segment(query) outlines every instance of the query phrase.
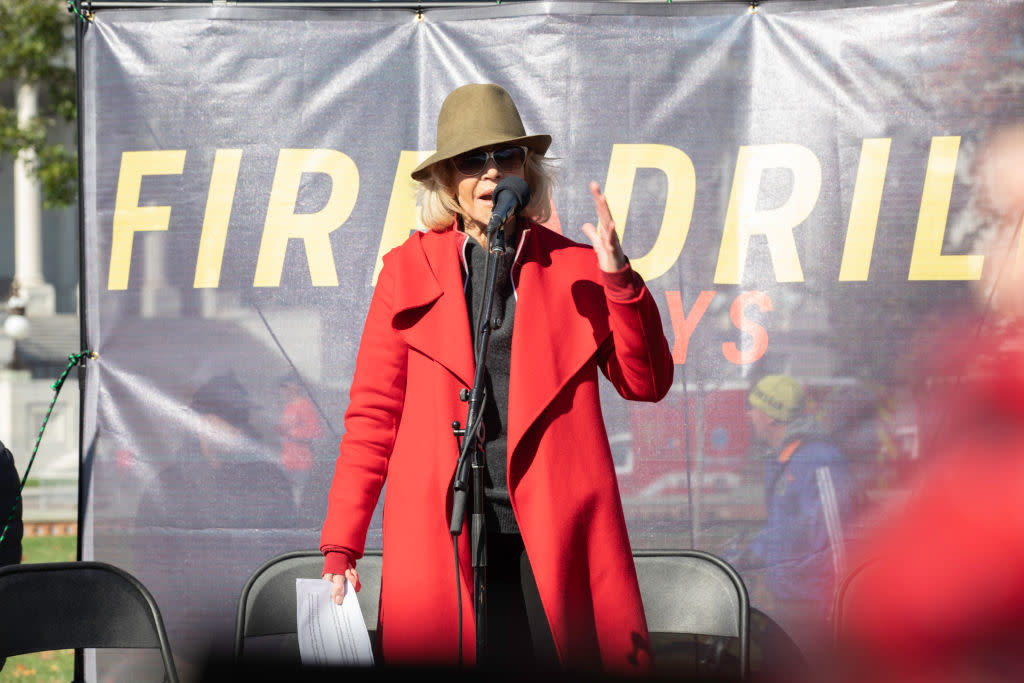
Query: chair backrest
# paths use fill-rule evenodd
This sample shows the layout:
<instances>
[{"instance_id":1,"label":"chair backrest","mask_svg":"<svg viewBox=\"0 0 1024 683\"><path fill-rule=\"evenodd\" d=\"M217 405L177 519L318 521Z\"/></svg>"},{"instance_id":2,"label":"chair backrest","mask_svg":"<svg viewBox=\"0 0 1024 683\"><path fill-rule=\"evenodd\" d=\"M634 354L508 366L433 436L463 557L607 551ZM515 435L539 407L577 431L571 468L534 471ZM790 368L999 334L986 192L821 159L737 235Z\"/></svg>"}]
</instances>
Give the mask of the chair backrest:
<instances>
[{"instance_id":1,"label":"chair backrest","mask_svg":"<svg viewBox=\"0 0 1024 683\"><path fill-rule=\"evenodd\" d=\"M634 556L649 631L733 637L739 640L741 678L748 670L749 632L749 606L746 588L738 574L723 560L705 552L693 550L637 551ZM236 660L244 657L247 639L275 636L285 636L274 643L274 655L298 659L295 579L320 577L324 559L319 551L294 551L271 558L254 572L242 590L237 616L235 650ZM368 551L358 563L361 586L359 601L368 630L375 630L379 600L381 551Z\"/></svg>"},{"instance_id":2,"label":"chair backrest","mask_svg":"<svg viewBox=\"0 0 1024 683\"><path fill-rule=\"evenodd\" d=\"M833 634L834 644L839 645L843 639L848 606L858 599L858 591L863 584L864 579L870 579L874 572L881 570L881 562L877 559L869 559L856 567L843 578L838 587L833 605Z\"/></svg>"},{"instance_id":3,"label":"chair backrest","mask_svg":"<svg viewBox=\"0 0 1024 683\"><path fill-rule=\"evenodd\" d=\"M154 648L160 650L166 678L174 683L178 679L162 618L157 604L145 586L126 571L102 562L83 561L15 565L0 567L0 657L53 650L91 648Z\"/></svg>"},{"instance_id":4,"label":"chair backrest","mask_svg":"<svg viewBox=\"0 0 1024 683\"><path fill-rule=\"evenodd\" d=\"M745 678L749 667L749 600L746 588L738 573L725 561L711 554L696 550L634 551L634 561L649 631L653 633L690 634L738 638L739 650L739 678Z\"/></svg>"},{"instance_id":5,"label":"chair backrest","mask_svg":"<svg viewBox=\"0 0 1024 683\"><path fill-rule=\"evenodd\" d=\"M320 578L325 560L319 551L293 551L273 557L258 568L251 576L242 590L237 613L235 645L235 659L244 657L247 639L271 636L284 636L275 643L275 655L300 661L297 637L296 590L295 579L300 578ZM372 633L376 629L380 588L381 555L379 551L367 551L357 563L361 588L358 594L360 607L368 630Z\"/></svg>"}]
</instances>

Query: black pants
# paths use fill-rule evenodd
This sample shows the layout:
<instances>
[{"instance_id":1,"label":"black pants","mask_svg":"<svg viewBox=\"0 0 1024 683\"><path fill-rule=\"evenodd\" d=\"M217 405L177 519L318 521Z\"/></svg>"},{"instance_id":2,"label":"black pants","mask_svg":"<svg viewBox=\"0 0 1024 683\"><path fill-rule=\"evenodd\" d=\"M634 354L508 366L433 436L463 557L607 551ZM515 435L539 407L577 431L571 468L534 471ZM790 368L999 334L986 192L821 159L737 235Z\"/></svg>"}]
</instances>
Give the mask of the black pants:
<instances>
[{"instance_id":1,"label":"black pants","mask_svg":"<svg viewBox=\"0 0 1024 683\"><path fill-rule=\"evenodd\" d=\"M489 533L487 537L487 631L486 653L481 663L484 667L505 670L515 669L530 670L553 670L559 665L549 625L543 610L533 573L520 535Z\"/></svg>"}]
</instances>

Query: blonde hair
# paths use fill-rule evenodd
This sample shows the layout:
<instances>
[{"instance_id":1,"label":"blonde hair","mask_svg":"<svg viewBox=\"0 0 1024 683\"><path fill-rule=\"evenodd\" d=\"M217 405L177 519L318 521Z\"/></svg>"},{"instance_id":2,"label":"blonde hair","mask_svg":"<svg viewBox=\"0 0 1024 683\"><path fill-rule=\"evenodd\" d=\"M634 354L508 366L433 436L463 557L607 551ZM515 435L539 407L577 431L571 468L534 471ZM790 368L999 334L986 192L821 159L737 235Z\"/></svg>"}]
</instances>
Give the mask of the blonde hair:
<instances>
[{"instance_id":1,"label":"blonde hair","mask_svg":"<svg viewBox=\"0 0 1024 683\"><path fill-rule=\"evenodd\" d=\"M457 215L464 213L455 198L454 178L455 172L449 160L443 160L429 167L427 176L419 183L417 191L422 223L427 228L433 231L442 232L450 228ZM522 215L541 223L549 219L551 214L551 195L554 183L554 170L550 159L531 150L528 154L525 166L525 179L530 188L531 199L527 206L521 211Z\"/></svg>"}]
</instances>

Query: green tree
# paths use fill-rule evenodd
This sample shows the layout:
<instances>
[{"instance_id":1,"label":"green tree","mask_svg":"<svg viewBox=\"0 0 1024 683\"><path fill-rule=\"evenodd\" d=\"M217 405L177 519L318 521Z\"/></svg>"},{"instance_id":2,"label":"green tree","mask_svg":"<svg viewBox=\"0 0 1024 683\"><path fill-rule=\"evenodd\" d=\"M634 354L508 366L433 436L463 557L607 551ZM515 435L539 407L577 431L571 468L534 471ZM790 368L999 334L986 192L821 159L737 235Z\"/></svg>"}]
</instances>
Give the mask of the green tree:
<instances>
[{"instance_id":1,"label":"green tree","mask_svg":"<svg viewBox=\"0 0 1024 683\"><path fill-rule=\"evenodd\" d=\"M60 122L72 123L76 115L75 71L71 63L73 54L70 16L61 0L0 0L0 83L10 87L15 98L21 85L37 86L40 97L37 115L25 124L19 125L16 106L11 102L0 101L0 156L14 159L23 150L31 150L35 153L30 170L41 182L44 207L50 208L65 206L75 201L77 189L77 152L62 144L51 142L49 132Z\"/></svg>"}]
</instances>

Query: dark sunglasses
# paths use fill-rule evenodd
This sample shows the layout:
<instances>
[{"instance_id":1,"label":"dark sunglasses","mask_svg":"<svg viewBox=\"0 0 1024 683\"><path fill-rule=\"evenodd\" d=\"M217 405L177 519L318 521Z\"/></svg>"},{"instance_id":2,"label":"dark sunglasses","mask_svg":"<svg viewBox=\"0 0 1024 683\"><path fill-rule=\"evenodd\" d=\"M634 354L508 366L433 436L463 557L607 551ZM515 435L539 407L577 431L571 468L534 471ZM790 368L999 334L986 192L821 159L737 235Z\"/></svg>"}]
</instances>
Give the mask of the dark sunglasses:
<instances>
[{"instance_id":1,"label":"dark sunglasses","mask_svg":"<svg viewBox=\"0 0 1024 683\"><path fill-rule=\"evenodd\" d=\"M476 175L482 172L487 166L489 160L493 160L496 167L501 171L506 173L516 171L522 168L526 160L527 148L520 146L503 146L488 151L476 150L453 157L452 162L457 171L465 175Z\"/></svg>"}]
</instances>

